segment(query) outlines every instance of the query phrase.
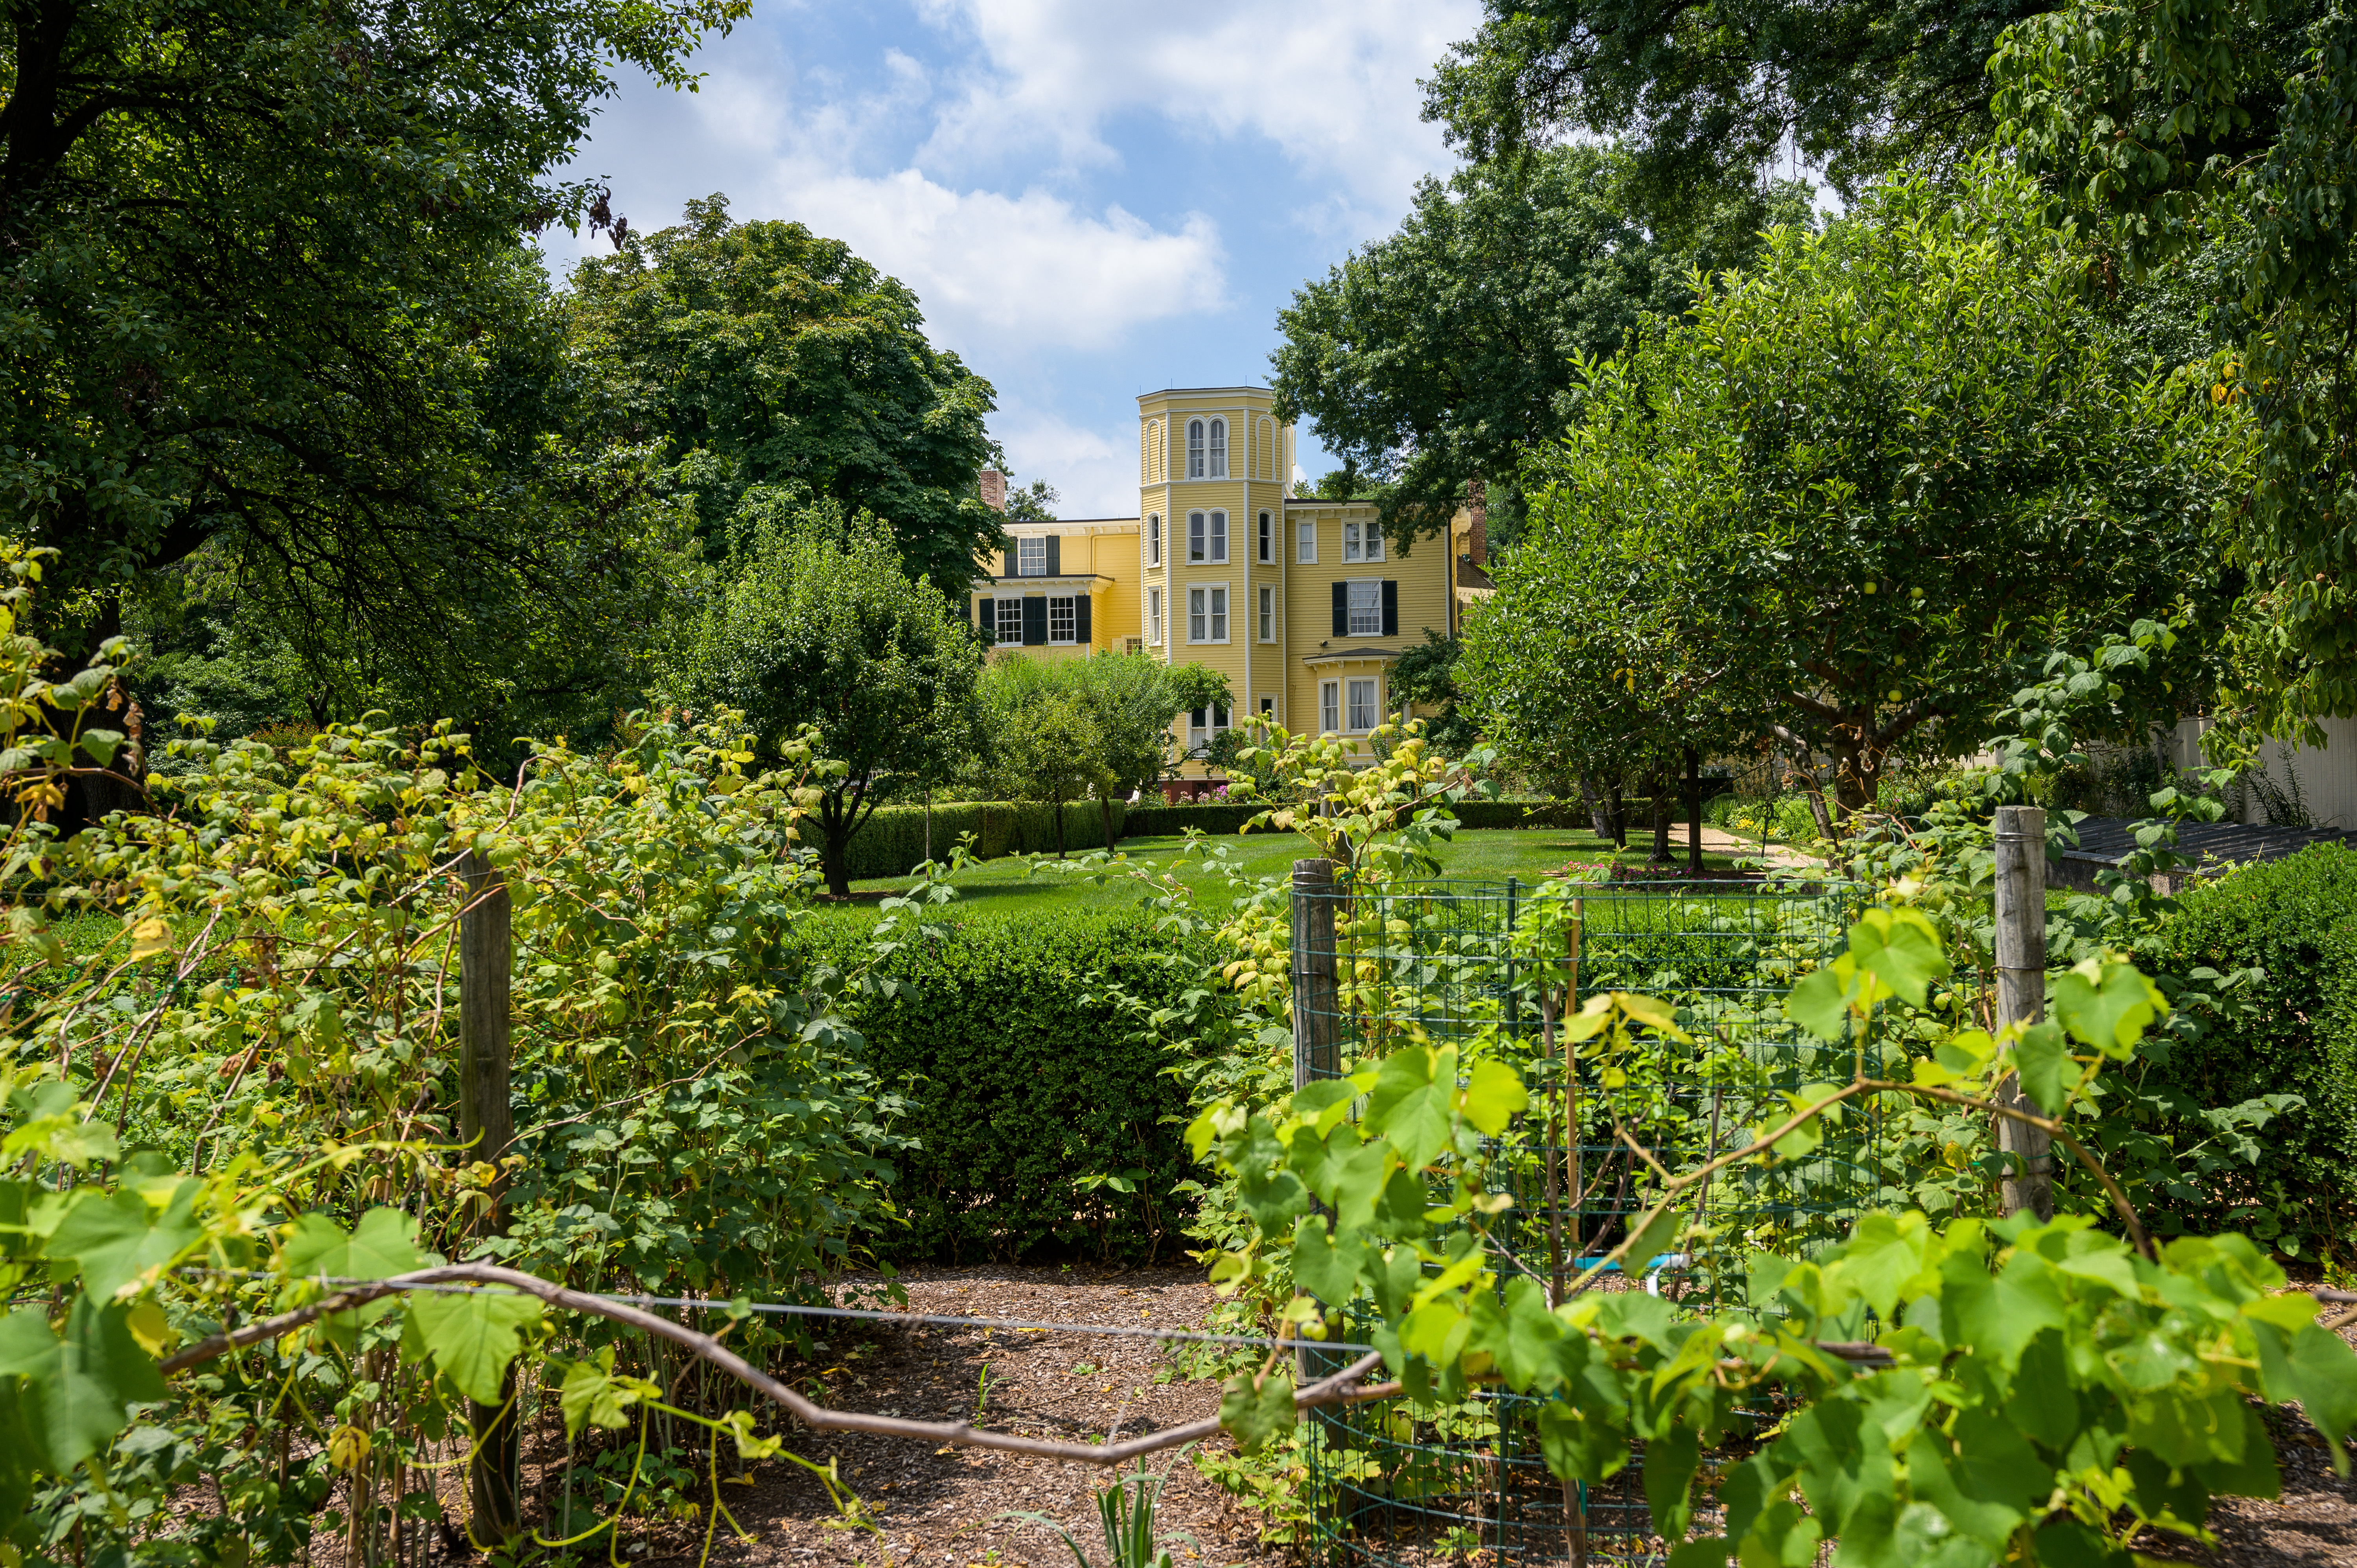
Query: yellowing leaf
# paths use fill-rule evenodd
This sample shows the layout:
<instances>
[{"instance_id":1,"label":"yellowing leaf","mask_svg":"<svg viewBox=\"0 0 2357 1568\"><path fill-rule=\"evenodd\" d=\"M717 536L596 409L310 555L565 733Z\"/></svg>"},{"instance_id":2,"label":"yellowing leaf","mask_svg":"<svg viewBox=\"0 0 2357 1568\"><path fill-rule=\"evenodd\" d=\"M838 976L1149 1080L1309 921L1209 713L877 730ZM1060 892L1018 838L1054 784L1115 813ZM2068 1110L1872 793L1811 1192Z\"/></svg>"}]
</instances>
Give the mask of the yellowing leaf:
<instances>
[{"instance_id":1,"label":"yellowing leaf","mask_svg":"<svg viewBox=\"0 0 2357 1568\"><path fill-rule=\"evenodd\" d=\"M173 950L172 934L168 925L163 918L151 917L136 923L132 929L131 959L136 961Z\"/></svg>"}]
</instances>

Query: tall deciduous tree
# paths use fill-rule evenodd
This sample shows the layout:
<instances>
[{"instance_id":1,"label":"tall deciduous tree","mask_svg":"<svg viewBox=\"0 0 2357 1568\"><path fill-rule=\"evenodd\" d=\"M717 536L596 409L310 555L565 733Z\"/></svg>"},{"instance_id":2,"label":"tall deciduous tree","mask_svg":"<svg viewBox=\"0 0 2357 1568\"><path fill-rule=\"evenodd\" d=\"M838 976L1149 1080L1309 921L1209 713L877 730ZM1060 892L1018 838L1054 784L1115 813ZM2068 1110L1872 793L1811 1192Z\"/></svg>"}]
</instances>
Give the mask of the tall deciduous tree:
<instances>
[{"instance_id":1,"label":"tall deciduous tree","mask_svg":"<svg viewBox=\"0 0 2357 1568\"><path fill-rule=\"evenodd\" d=\"M738 508L746 525L742 541L715 580L708 602L669 652L662 685L668 698L685 704L745 710L762 746L772 749L806 725L816 728L818 752L841 769L817 781L822 863L831 893L848 897L847 844L887 795L920 789L945 780L974 748L979 648L937 587L906 575L888 534L871 517L845 517L832 502L798 507L770 492L754 492Z\"/></svg>"},{"instance_id":2,"label":"tall deciduous tree","mask_svg":"<svg viewBox=\"0 0 2357 1568\"><path fill-rule=\"evenodd\" d=\"M1468 628L1469 662L1490 671L1488 701L1527 725L1542 713L1550 690L1573 715L1598 703L1597 682L1619 680L1633 700L1696 683L1747 694L1736 711L1760 732L1839 759L1837 793L1852 811L1872 803L1888 758L1911 749L1959 754L1978 744L2019 680L2021 660L2142 618L2177 618L2209 634L2180 639L2170 677L2193 696L2235 584L2210 540L2211 516L2244 470L2248 424L2199 386L2138 361L2133 342L2087 295L2087 251L2043 221L2043 202L2027 178L1984 162L1959 192L1911 178L1883 188L1822 236L1778 231L1755 271L1710 286L1684 324L1657 326L1632 352L1584 368L1582 421L1533 474L1547 484L1523 549L1498 567L1499 603ZM1661 620L1632 619L1674 680L1652 681L1646 661L1612 662L1620 632L1593 624L1654 606ZM1516 676L1503 656L1517 646L1551 646L1534 617L1571 621L1553 655Z\"/></svg>"},{"instance_id":3,"label":"tall deciduous tree","mask_svg":"<svg viewBox=\"0 0 2357 1568\"><path fill-rule=\"evenodd\" d=\"M542 283L524 240L549 222L613 221L597 191L555 180L622 63L679 86L701 35L744 14L744 0L529 0L494 7L325 5L278 0L25 0L0 38L0 282L9 304L0 317L0 528L61 549L67 585L96 586L79 641L115 629L121 585L214 542L242 570L273 574L288 589L283 602L396 644L445 641L436 610L470 568L528 585L561 612L564 579L609 515L536 472L555 342L541 322Z\"/></svg>"},{"instance_id":4,"label":"tall deciduous tree","mask_svg":"<svg viewBox=\"0 0 2357 1568\"><path fill-rule=\"evenodd\" d=\"M996 455L984 424L995 403L989 384L927 341L916 295L848 250L795 222L732 222L723 196L690 202L682 225L626 239L614 257L587 260L575 271L568 313L576 352L597 374L608 425L617 439L659 438L674 483L693 492L711 531L752 487L798 487L885 521L909 571L955 594L973 577L976 557L1004 546L1000 514L980 500L974 477Z\"/></svg>"},{"instance_id":5,"label":"tall deciduous tree","mask_svg":"<svg viewBox=\"0 0 2357 1568\"><path fill-rule=\"evenodd\" d=\"M1271 356L1281 417L1308 420L1346 467L1323 490L1377 497L1388 536L1404 542L1443 532L1472 481L1485 482L1493 537L1508 542L1520 519L1519 465L1524 448L1556 435L1569 418L1580 356L1612 352L1648 313L1676 312L1691 298L1689 270L1731 265L1749 256L1763 220L1806 221L1807 198L1794 188L1714 206L1690 244L1665 248L1623 196L1620 159L1601 148L1581 146L1469 167L1447 183L1425 180L1402 227L1300 289L1278 318L1286 341Z\"/></svg>"},{"instance_id":6,"label":"tall deciduous tree","mask_svg":"<svg viewBox=\"0 0 2357 1568\"><path fill-rule=\"evenodd\" d=\"M1032 738L1042 727L1026 715L1029 707L1053 700L1085 716L1088 754L1078 776L1101 802L1108 847L1117 841L1113 804L1153 785L1178 761L1170 726L1182 713L1231 698L1226 676L1200 664L1168 665L1146 655L1104 654L1082 660L1037 660L1012 655L993 660L984 673L981 689L987 768L1013 793L1034 794L1023 779L1043 776Z\"/></svg>"}]
</instances>

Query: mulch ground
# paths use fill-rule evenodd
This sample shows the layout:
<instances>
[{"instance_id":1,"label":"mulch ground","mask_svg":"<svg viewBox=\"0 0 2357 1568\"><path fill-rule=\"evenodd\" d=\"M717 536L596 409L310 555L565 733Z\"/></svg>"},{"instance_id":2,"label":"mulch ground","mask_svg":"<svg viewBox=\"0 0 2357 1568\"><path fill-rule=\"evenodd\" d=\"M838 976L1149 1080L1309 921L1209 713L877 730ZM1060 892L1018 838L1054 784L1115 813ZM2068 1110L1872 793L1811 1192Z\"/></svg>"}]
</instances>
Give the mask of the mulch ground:
<instances>
[{"instance_id":1,"label":"mulch ground","mask_svg":"<svg viewBox=\"0 0 2357 1568\"><path fill-rule=\"evenodd\" d=\"M822 1465L830 1460L879 1523L882 1536L846 1526L817 1479L791 1464L762 1465L751 1487L730 1487L729 1509L756 1541L715 1547L715 1563L925 1565L1071 1563L1071 1552L1050 1526L1004 1517L1009 1511L1040 1513L1070 1529L1096 1563L1104 1557L1093 1494L1111 1480L1106 1469L972 1449L941 1451L906 1440L848 1434L801 1434L794 1451ZM999 1430L1063 1440L1123 1439L1216 1415L1218 1382L1176 1377L1164 1344L1150 1339L937 1326L828 1324L823 1354L802 1391L834 1408L945 1421L982 1414L983 1423ZM1199 1329L1214 1298L1199 1268L1101 1272L1085 1266L925 1268L902 1274L911 1312L1141 1327ZM1159 1521L1180 1563L1275 1563L1281 1557L1257 1541L1256 1522L1176 1454L1150 1459L1149 1468L1168 1475ZM658 1539L635 1563L694 1561L703 1542Z\"/></svg>"}]
</instances>

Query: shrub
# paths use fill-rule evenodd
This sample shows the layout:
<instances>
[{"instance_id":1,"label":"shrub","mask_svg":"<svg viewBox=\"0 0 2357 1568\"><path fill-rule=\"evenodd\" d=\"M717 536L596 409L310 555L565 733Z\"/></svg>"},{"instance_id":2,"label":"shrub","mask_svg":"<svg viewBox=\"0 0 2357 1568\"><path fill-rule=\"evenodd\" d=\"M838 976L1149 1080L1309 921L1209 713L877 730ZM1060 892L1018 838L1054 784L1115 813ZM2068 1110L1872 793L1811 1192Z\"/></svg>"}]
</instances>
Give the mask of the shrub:
<instances>
[{"instance_id":1,"label":"shrub","mask_svg":"<svg viewBox=\"0 0 2357 1568\"><path fill-rule=\"evenodd\" d=\"M2187 1111L2230 1106L2272 1093L2297 1093L2306 1104L2267 1128L2257 1165L2217 1182L2182 1215L2188 1230L2204 1231L2233 1225L2265 1230L2267 1209L2283 1225L2286 1250L2298 1250L2303 1238L2331 1243L2357 1216L2357 850L2322 843L2285 859L2255 865L2188 894L2160 934L2172 966L2181 975L2204 967L2225 973L2255 967L2264 972L2242 1004L2220 1015L2197 1041L2178 1044L2151 1068L2145 1088L2180 1096Z\"/></svg>"},{"instance_id":2,"label":"shrub","mask_svg":"<svg viewBox=\"0 0 2357 1568\"><path fill-rule=\"evenodd\" d=\"M931 810L931 843L933 858L945 860L962 834L974 834L974 852L985 860L1015 853L1053 853L1057 843L1052 808L1041 802L987 802L936 803ZM847 852L850 878L856 880L906 875L926 859L926 810L920 805L878 808L851 838ZM1097 801L1088 800L1065 804L1065 843L1071 850L1103 846L1104 840L1103 815ZM1115 832L1122 832L1123 806L1114 806Z\"/></svg>"},{"instance_id":3,"label":"shrub","mask_svg":"<svg viewBox=\"0 0 2357 1568\"><path fill-rule=\"evenodd\" d=\"M1178 836L1193 828L1211 835L1232 834L1266 807L1265 803L1203 802L1171 805L1131 805L1123 825L1124 837Z\"/></svg>"},{"instance_id":4,"label":"shrub","mask_svg":"<svg viewBox=\"0 0 2357 1568\"><path fill-rule=\"evenodd\" d=\"M915 1140L915 1150L894 1156L893 1195L908 1224L868 1232L866 1242L886 1256L956 1262L1084 1251L1105 1257L1146 1258L1166 1248L1181 1218L1172 1188L1190 1172L1182 1135L1187 1101L1164 1049L1137 1028L1111 993L1116 987L1151 1006L1168 1005L1215 967L1210 955L1160 932L1145 910L1082 908L1018 920L974 915L951 919L943 938L908 940L877 967L888 987L845 1000L845 1014L866 1038L866 1061L878 1079L915 1102L893 1132ZM866 948L868 922L846 916L817 922L821 956L841 963Z\"/></svg>"}]
</instances>

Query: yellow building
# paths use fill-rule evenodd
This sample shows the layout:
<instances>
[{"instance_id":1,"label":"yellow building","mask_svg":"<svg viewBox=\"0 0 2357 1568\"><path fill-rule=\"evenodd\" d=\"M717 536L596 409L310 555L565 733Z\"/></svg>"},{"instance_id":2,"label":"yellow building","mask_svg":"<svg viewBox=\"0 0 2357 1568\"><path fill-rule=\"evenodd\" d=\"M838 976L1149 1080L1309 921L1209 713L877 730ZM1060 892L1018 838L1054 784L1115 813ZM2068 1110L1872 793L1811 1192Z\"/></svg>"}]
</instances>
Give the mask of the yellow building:
<instances>
[{"instance_id":1,"label":"yellow building","mask_svg":"<svg viewBox=\"0 0 2357 1568\"><path fill-rule=\"evenodd\" d=\"M1364 736L1396 710L1389 688L1390 666L1428 629L1449 636L1457 629L1458 576L1453 546L1466 543L1463 514L1448 535L1411 554L1383 538L1374 502L1289 496L1294 432L1275 419L1268 389L1235 387L1159 391L1138 399L1140 509L1135 518L1008 524L1012 547L974 594L970 613L1001 650L1048 659L1136 650L1170 663L1199 662L1227 675L1235 707L1182 715L1178 740L1195 757L1243 715L1260 714L1293 731ZM1003 479L985 475L985 498L1003 507ZM1184 770L1200 778L1209 771L1197 760Z\"/></svg>"}]
</instances>

